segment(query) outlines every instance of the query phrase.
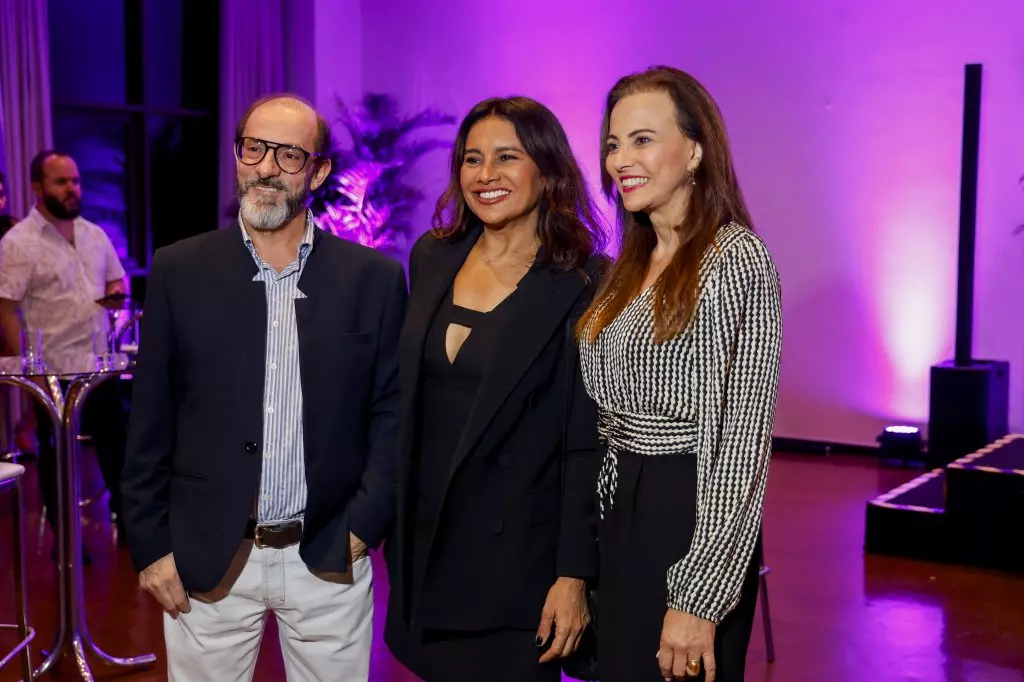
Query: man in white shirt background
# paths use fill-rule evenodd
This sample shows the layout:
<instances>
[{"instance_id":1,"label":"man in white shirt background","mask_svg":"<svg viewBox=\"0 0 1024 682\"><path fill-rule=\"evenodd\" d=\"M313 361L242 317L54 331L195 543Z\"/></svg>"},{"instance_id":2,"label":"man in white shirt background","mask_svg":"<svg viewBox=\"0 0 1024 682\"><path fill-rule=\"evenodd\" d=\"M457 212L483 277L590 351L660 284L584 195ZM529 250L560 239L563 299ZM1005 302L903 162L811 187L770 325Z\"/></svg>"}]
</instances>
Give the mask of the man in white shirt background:
<instances>
[{"instance_id":1,"label":"man in white shirt background","mask_svg":"<svg viewBox=\"0 0 1024 682\"><path fill-rule=\"evenodd\" d=\"M101 227L81 217L81 179L75 160L60 151L48 150L37 155L30 166L31 184L38 201L27 217L12 227L0 240L0 324L6 356L22 354L22 336L36 354L40 351L49 371L74 372L82 368L60 365L72 363L71 358L84 358L105 347L110 324L106 309L96 301L113 293L126 293L125 272L109 238ZM110 508L120 527L120 476L123 469L126 429L123 395L118 379L101 383L87 398L83 411L83 431L91 436L110 497ZM37 409L38 462L40 486L49 524L54 527L56 511L56 484L52 426L49 417ZM35 347L41 335L42 348Z\"/></svg>"}]
</instances>

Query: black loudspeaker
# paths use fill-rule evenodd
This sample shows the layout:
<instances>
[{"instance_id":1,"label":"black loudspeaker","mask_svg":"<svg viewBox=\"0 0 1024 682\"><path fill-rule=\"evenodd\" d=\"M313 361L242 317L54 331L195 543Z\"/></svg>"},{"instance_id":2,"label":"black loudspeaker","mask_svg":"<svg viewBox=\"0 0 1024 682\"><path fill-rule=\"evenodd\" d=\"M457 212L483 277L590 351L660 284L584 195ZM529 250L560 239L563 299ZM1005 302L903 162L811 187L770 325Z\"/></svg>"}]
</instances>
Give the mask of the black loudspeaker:
<instances>
[{"instance_id":1,"label":"black loudspeaker","mask_svg":"<svg viewBox=\"0 0 1024 682\"><path fill-rule=\"evenodd\" d=\"M926 461L927 467L942 467L1003 437L1008 434L1009 378L1009 362L997 360L973 360L969 364L959 365L952 361L932 365L930 377L930 409L928 447Z\"/></svg>"}]
</instances>

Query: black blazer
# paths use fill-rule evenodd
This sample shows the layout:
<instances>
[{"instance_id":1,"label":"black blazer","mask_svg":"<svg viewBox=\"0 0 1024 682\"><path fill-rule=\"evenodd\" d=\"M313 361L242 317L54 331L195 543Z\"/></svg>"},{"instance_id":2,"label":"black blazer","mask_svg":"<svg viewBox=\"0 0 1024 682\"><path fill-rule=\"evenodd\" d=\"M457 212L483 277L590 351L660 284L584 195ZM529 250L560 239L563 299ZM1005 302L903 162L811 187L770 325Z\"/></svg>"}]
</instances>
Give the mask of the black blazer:
<instances>
[{"instance_id":1,"label":"black blazer","mask_svg":"<svg viewBox=\"0 0 1024 682\"><path fill-rule=\"evenodd\" d=\"M208 592L221 580L239 546L253 511L261 475L267 303L264 283L252 280L258 269L237 227L201 234L155 252L147 288L123 480L123 511L133 562L138 571L171 551L185 589ZM348 536L350 530L372 547L380 544L394 518L394 471L398 434L397 344L408 298L403 267L385 256L317 229L299 284L306 298L295 300L301 371L307 499L299 554L309 566L326 571L346 571L349 565Z\"/></svg>"},{"instance_id":2,"label":"black blazer","mask_svg":"<svg viewBox=\"0 0 1024 682\"><path fill-rule=\"evenodd\" d=\"M396 531L386 545L391 581L388 636L393 638L412 622L420 626L456 629L482 629L500 627L537 628L546 594L558 576L591 578L597 573L595 488L598 469L596 407L583 386L575 343L567 326L573 324L591 301L604 260L596 257L588 265L591 280L588 285L578 272L562 272L538 262L521 281L516 295L505 304L512 306L499 346L481 384L478 397L454 457L439 517L428 521L434 526L425 576L413 575L411 544L414 530L409 517L415 508L415 468L419 373L427 331L445 294L482 230L478 228L451 242L441 242L428 233L417 242L410 256L411 305L401 336L399 360L403 423L399 462ZM572 396L566 429L566 374L568 370ZM415 614L410 611L410 591L417 590ZM565 479L562 473L563 431L566 442Z\"/></svg>"}]
</instances>

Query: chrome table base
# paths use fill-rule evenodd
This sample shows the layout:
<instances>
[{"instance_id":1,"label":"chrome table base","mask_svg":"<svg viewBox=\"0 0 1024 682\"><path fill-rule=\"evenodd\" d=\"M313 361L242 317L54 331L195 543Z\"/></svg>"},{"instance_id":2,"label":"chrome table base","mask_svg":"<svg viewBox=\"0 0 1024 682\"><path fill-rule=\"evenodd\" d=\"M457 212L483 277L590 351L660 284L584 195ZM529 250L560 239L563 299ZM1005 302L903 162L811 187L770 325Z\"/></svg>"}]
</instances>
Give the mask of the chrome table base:
<instances>
[{"instance_id":1,"label":"chrome table base","mask_svg":"<svg viewBox=\"0 0 1024 682\"><path fill-rule=\"evenodd\" d=\"M65 399L56 376L45 377L48 390L44 390L38 383L42 377L32 379L21 376L0 375L0 384L14 385L26 390L39 402L45 406L54 424L56 465L58 483L57 538L58 594L59 609L58 629L54 644L35 673L38 677L52 670L56 663L65 656L73 660L79 679L90 682L94 679L85 654L90 652L107 665L126 668L147 666L157 661L154 653L124 658L113 656L103 651L90 637L86 620L82 566L81 508L81 484L79 472L80 445L77 437L80 429L82 407L89 393L103 381L119 379L121 372L84 373L72 380Z\"/></svg>"}]
</instances>

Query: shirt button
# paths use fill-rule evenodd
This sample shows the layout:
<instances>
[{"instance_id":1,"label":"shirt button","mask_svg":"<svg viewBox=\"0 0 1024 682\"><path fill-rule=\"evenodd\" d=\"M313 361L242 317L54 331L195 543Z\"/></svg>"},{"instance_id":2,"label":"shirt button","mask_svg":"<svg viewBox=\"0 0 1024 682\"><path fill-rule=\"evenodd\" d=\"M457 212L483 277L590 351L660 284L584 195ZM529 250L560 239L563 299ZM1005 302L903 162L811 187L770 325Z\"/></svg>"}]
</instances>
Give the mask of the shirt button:
<instances>
[{"instance_id":1,"label":"shirt button","mask_svg":"<svg viewBox=\"0 0 1024 682\"><path fill-rule=\"evenodd\" d=\"M268 452L268 453L265 454L265 459L269 460L270 459L272 458L272 454Z\"/></svg>"},{"instance_id":2,"label":"shirt button","mask_svg":"<svg viewBox=\"0 0 1024 682\"><path fill-rule=\"evenodd\" d=\"M278 320L274 320L273 323L273 327L277 328L279 325L279 324Z\"/></svg>"},{"instance_id":3,"label":"shirt button","mask_svg":"<svg viewBox=\"0 0 1024 682\"><path fill-rule=\"evenodd\" d=\"M271 498L272 497L268 494L265 494L263 497L264 500L270 500Z\"/></svg>"},{"instance_id":4,"label":"shirt button","mask_svg":"<svg viewBox=\"0 0 1024 682\"><path fill-rule=\"evenodd\" d=\"M270 369L272 370L276 370L277 368L277 363L271 363L270 365Z\"/></svg>"},{"instance_id":5,"label":"shirt button","mask_svg":"<svg viewBox=\"0 0 1024 682\"><path fill-rule=\"evenodd\" d=\"M267 409L268 413L272 414L274 413L274 409L273 406L269 406Z\"/></svg>"}]
</instances>

